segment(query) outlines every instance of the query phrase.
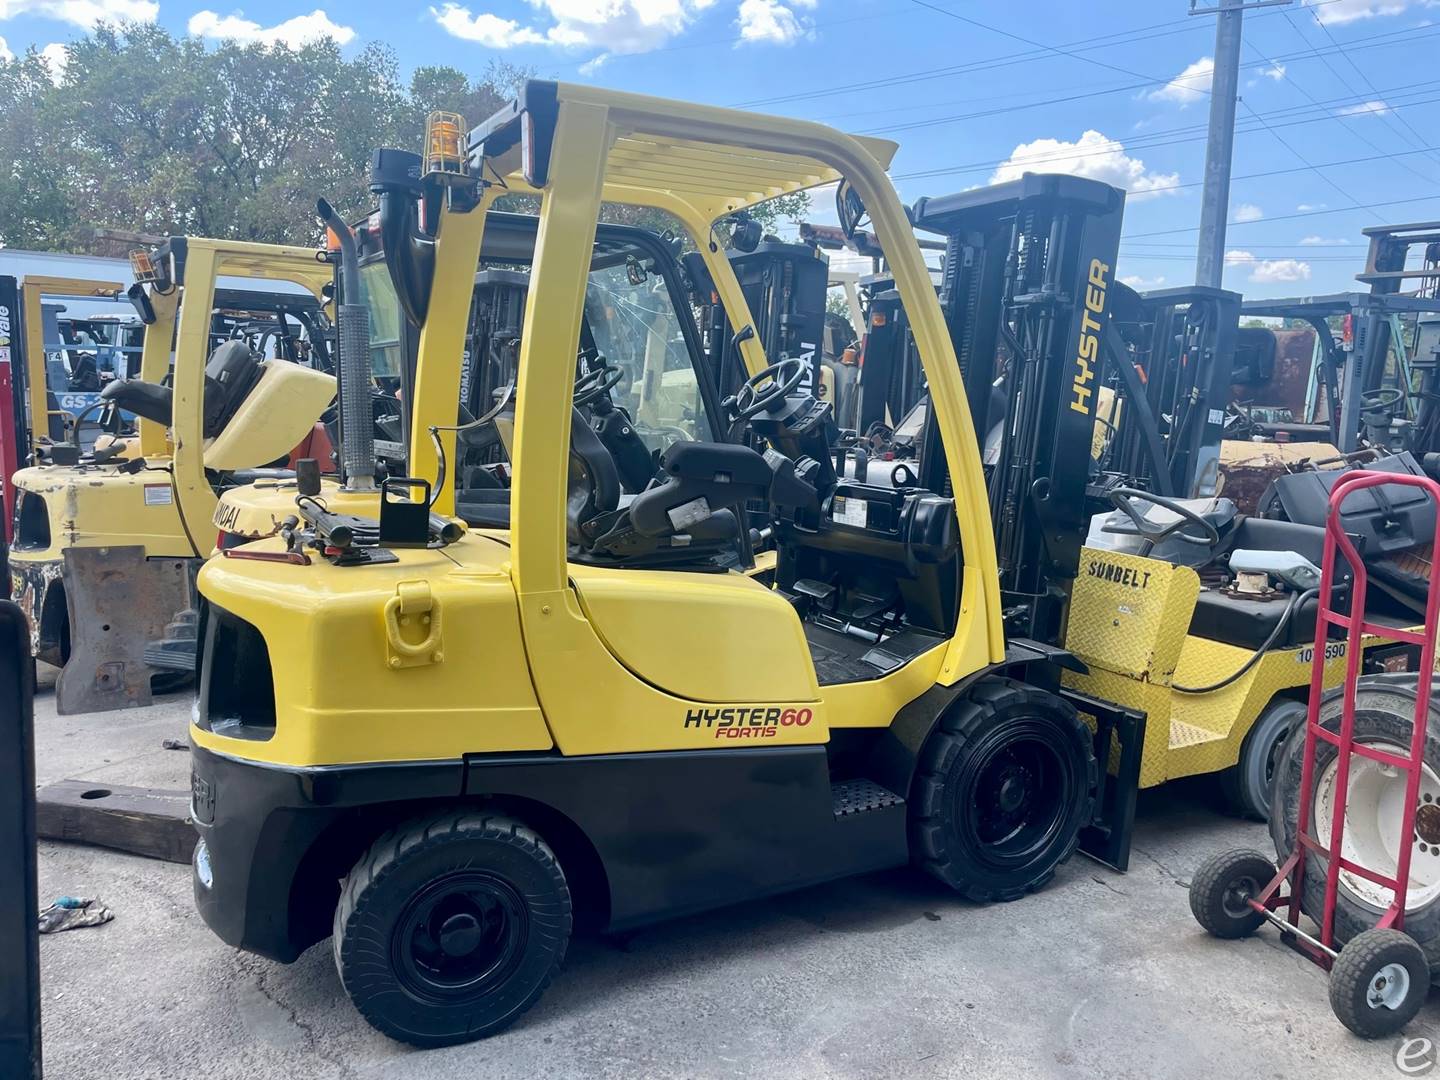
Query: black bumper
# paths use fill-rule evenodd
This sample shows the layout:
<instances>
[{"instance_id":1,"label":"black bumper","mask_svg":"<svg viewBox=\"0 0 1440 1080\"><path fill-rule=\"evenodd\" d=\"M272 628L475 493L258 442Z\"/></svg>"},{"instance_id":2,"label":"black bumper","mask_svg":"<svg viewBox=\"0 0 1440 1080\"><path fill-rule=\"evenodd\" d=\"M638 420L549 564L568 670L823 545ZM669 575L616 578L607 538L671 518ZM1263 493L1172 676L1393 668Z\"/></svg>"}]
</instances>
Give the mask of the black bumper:
<instances>
[{"instance_id":1,"label":"black bumper","mask_svg":"<svg viewBox=\"0 0 1440 1080\"><path fill-rule=\"evenodd\" d=\"M464 769L460 761L337 768L291 769L228 757L196 746L192 747L192 813L200 838L191 869L197 908L208 926L228 944L287 964L328 935L341 878L361 853L346 843L346 833L364 834L362 830L345 828L347 820L378 803L459 795ZM207 864L209 881L204 880L201 864Z\"/></svg>"}]
</instances>

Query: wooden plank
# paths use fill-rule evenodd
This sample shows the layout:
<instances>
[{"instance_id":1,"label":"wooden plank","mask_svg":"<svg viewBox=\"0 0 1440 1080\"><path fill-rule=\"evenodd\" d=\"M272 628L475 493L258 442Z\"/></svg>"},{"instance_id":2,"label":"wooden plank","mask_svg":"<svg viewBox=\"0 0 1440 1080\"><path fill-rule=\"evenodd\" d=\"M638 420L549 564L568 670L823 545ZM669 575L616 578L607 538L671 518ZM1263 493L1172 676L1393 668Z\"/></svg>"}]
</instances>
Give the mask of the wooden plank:
<instances>
[{"instance_id":1,"label":"wooden plank","mask_svg":"<svg viewBox=\"0 0 1440 1080\"><path fill-rule=\"evenodd\" d=\"M189 863L197 836L189 814L190 792L178 789L154 789L110 784L105 782L67 779L41 787L36 796L36 830L39 838L84 843L178 863Z\"/></svg>"}]
</instances>

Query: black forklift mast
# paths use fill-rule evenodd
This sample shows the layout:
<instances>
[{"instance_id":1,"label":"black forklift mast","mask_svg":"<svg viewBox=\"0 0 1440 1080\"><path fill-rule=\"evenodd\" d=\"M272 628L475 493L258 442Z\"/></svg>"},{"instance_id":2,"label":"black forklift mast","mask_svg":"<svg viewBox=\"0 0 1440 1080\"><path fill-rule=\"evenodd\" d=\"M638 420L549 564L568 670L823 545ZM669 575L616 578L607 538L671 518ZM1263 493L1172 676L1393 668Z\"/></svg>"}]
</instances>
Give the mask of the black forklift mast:
<instances>
[{"instance_id":1,"label":"black forklift mast","mask_svg":"<svg viewBox=\"0 0 1440 1080\"><path fill-rule=\"evenodd\" d=\"M764 239L750 251L732 250L728 256L755 323L754 330L771 364L787 358L803 358L809 360L809 380L803 385L808 389L821 387L826 294L828 286L828 265L813 245ZM712 290L702 323L721 398L733 395L748 376L737 343ZM695 259L686 264L694 277Z\"/></svg>"},{"instance_id":2,"label":"black forklift mast","mask_svg":"<svg viewBox=\"0 0 1440 1080\"><path fill-rule=\"evenodd\" d=\"M1241 295L1215 287L1187 286L1138 294L1117 282L1112 310L1111 360L1106 379L1114 398L1103 414L1109 428L1104 470L1123 475L1130 485L1159 495L1185 498L1214 496L1217 487L1220 455L1236 353Z\"/></svg>"},{"instance_id":3,"label":"black forklift mast","mask_svg":"<svg viewBox=\"0 0 1440 1080\"><path fill-rule=\"evenodd\" d=\"M1093 509L1092 453L1124 203L1123 191L1083 177L1027 174L1016 181L954 195L920 200L912 211L915 227L947 237L941 296L987 467L1007 635L1057 646L1063 642L1068 598ZM935 491L944 457L927 444L920 455L921 483Z\"/></svg>"},{"instance_id":4,"label":"black forklift mast","mask_svg":"<svg viewBox=\"0 0 1440 1080\"><path fill-rule=\"evenodd\" d=\"M858 284L865 308L867 332L864 343L860 402L855 428L862 434L872 431L876 425L895 426L908 414L924 396L927 389L905 309L890 274L882 271L863 277Z\"/></svg>"}]
</instances>

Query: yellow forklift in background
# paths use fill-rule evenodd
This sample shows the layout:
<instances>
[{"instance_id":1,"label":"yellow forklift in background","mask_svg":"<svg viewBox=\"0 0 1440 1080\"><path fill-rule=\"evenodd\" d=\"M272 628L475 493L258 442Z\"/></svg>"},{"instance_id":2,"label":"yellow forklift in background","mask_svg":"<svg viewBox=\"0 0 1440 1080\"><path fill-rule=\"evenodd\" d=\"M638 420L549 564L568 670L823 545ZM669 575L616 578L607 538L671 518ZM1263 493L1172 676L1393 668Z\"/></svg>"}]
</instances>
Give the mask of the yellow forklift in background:
<instances>
[{"instance_id":1,"label":"yellow forklift in background","mask_svg":"<svg viewBox=\"0 0 1440 1080\"><path fill-rule=\"evenodd\" d=\"M132 285L131 297L147 326L138 379L112 380L101 393L102 402L138 416L137 447L103 446L86 452L73 443L49 445L41 462L13 475L17 498L9 567L12 595L28 614L35 657L63 668L56 686L57 710L63 714L149 704L153 677L179 682L189 678L194 663L193 578L197 565L213 548L212 519L218 488L248 481L259 467L286 461L336 394L334 376L288 360L264 359L243 339L229 340L212 349L212 318L220 276L289 282L302 287L312 304L321 300L333 272L315 250L193 238L174 238L157 252L149 280Z\"/></svg>"}]
</instances>

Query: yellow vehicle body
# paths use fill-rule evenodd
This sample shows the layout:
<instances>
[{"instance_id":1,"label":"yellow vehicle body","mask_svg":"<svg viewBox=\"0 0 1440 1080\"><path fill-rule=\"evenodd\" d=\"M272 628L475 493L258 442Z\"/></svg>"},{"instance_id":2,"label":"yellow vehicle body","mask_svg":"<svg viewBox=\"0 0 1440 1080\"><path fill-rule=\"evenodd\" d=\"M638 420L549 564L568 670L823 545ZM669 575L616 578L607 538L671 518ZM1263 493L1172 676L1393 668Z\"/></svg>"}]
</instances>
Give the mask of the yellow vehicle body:
<instances>
[{"instance_id":1,"label":"yellow vehicle body","mask_svg":"<svg viewBox=\"0 0 1440 1080\"><path fill-rule=\"evenodd\" d=\"M712 635L683 616L686 606L716 587L708 574L626 572L586 590L587 570L566 562L563 509L571 386L554 359L573 356L599 203L604 199L667 208L703 238L716 218L776 195L832 182L843 174L861 191L900 288L915 301L907 306L941 423L958 498L974 508L986 506L984 480L959 371L939 307L904 213L883 172L895 145L853 138L807 122L760 117L565 84L547 187L531 188L515 154L485 164L505 178L505 191L541 194L540 229L521 346L510 545L503 563L530 667L511 676L532 687L556 745L568 753L625 752L727 744L710 729L685 728L685 711L770 700L778 687L751 666L714 663L712 657L748 647L735 634L790 647L771 667L811 670L794 612L762 586L742 577L726 584L726 604L745 603L745 614ZM307 760L287 738L248 744L197 728L196 743L211 750L296 766L377 759L372 739L356 737L348 712L315 703L327 658L319 643L338 634L370 642L362 656L384 660L375 632L377 594L343 598L325 635L302 619L265 618L257 594L294 611L311 609L308 593L339 599L349 574L227 560L202 570L201 593L223 609L255 615L274 657L310 658L310 670L276 680L276 712L286 726L309 727L302 715L337 727L333 740L311 730L301 745L333 747L325 757ZM934 654L917 659L923 680L905 670L826 700L810 678L790 683L778 707L809 707L813 719L765 738L824 744L831 726L888 726L898 708L936 682L951 684L1005 658L988 515L960 513L966 601L954 633ZM438 231L434 290L420 345L414 424L453 411L456 395L445 366L431 356L460 355L488 199L462 214L447 206ZM433 710L447 695L427 684L445 682L441 660L426 669L363 663L356 659L347 682L381 716L407 696ZM467 581L493 562L493 539L472 535L449 547L445 560L398 551L397 580L426 579L436 607L447 608L445 577ZM609 647L628 621L663 640L683 622L689 626L689 658L647 644L620 655ZM728 311L749 311L727 258L699 245ZM433 476L436 462L427 437L411 437L418 476ZM433 652L454 657L458 646L446 640L466 620L446 614ZM409 729L396 739L412 760L432 750ZM752 372L766 367L763 349L752 337L741 349ZM612 701L620 723L595 724L594 700ZM691 132L705 132L719 147L691 140ZM449 489L437 497L437 510L448 511ZM258 574L275 586L257 593ZM592 594L604 611L586 607Z\"/></svg>"},{"instance_id":2,"label":"yellow vehicle body","mask_svg":"<svg viewBox=\"0 0 1440 1080\"><path fill-rule=\"evenodd\" d=\"M896 146L802 122L566 84L530 83L512 107L470 133L468 184L433 165L423 192L433 227L433 266L421 325L408 468L433 484L440 474L429 425L451 425L486 210L500 192L539 196L539 223L518 350L508 529L465 531L459 538L354 547L318 526L254 540L205 563L197 583L206 603L198 708L191 726L196 897L201 916L229 944L287 962L335 928L342 981L372 1024L422 1046L458 1041L499 1029L539 996L548 974L469 1011L467 991L438 999L395 991L393 957L418 949L442 969L432 942L453 934L446 950L467 956L481 949L473 935L481 916L469 899L438 915L428 887L378 900L377 882L405 880L381 869L410 851L453 857L443 887L486 892L500 874L479 851L542 870L524 949L548 949L543 965L559 965L572 912L617 929L915 859L973 899L1017 897L1040 886L1090 822L1097 776L1091 737L1059 695L998 675L1045 663L1007 653L986 480L949 331L904 209L885 175ZM797 597L719 562L686 561L697 527L720 514L677 520L674 507L663 560L595 559L572 515L576 353L602 200L664 209L683 223L706 266L733 326L755 324L726 253L709 241L716 221L768 198L842 181L862 200L906 305L955 499L935 498L951 606L922 632L844 633L803 614ZM937 823L953 806L966 814L969 797L946 795L966 728L1006 733L1006 709L1033 710L1036 719L1055 701L1075 768L1052 859L1036 877L1002 887L997 878L965 878ZM734 479L782 466L748 445L679 442L727 464L708 474L719 487L770 484ZM627 506L610 508L620 521L671 483L674 443L658 458L660 475ZM771 366L754 334L736 336L748 371L763 385ZM447 515L454 507L454 484L434 491L434 510ZM809 418L828 407L800 390L793 403ZM328 490L317 497L333 514L358 512ZM439 430L445 461L455 461L455 434ZM365 925L394 938L355 944ZM431 920L413 941L405 919ZM496 884L510 907L531 902ZM896 624L919 626L897 601Z\"/></svg>"},{"instance_id":3,"label":"yellow vehicle body","mask_svg":"<svg viewBox=\"0 0 1440 1080\"><path fill-rule=\"evenodd\" d=\"M1082 553L1081 572L1073 592L1066 646L1090 667L1088 673L1065 672L1065 685L1146 714L1139 785L1146 789L1180 777L1219 773L1238 765L1246 738L1263 712L1279 699L1307 700L1314 644L1270 649L1245 673L1225 687L1208 693L1185 693L1178 686L1205 687L1224 679L1250 660L1251 650L1193 634L1190 629L1202 583L1193 569L1141 556L1086 547ZM1325 687L1338 686L1344 678L1346 644L1339 640L1326 646ZM1366 651L1393 642L1368 634L1363 640Z\"/></svg>"},{"instance_id":4,"label":"yellow vehicle body","mask_svg":"<svg viewBox=\"0 0 1440 1080\"><path fill-rule=\"evenodd\" d=\"M222 276L291 281L318 297L332 275L313 249L187 238L186 285L150 295L155 321L147 326L139 378L157 384L171 372L171 342L175 341L173 421L170 426L140 417L137 432L113 457L74 465L40 464L16 472L17 532L9 554L11 591L29 618L34 656L63 668L57 687L57 708L65 713L148 704L152 667L144 661L145 644L164 638L168 626L193 605L193 574L214 543L210 525L218 499L206 471L256 468L287 454L310 430L335 393L334 377L277 359L260 363L261 375L240 409L214 439L202 439L201 410L216 278ZM60 286L46 283L46 296Z\"/></svg>"}]
</instances>

